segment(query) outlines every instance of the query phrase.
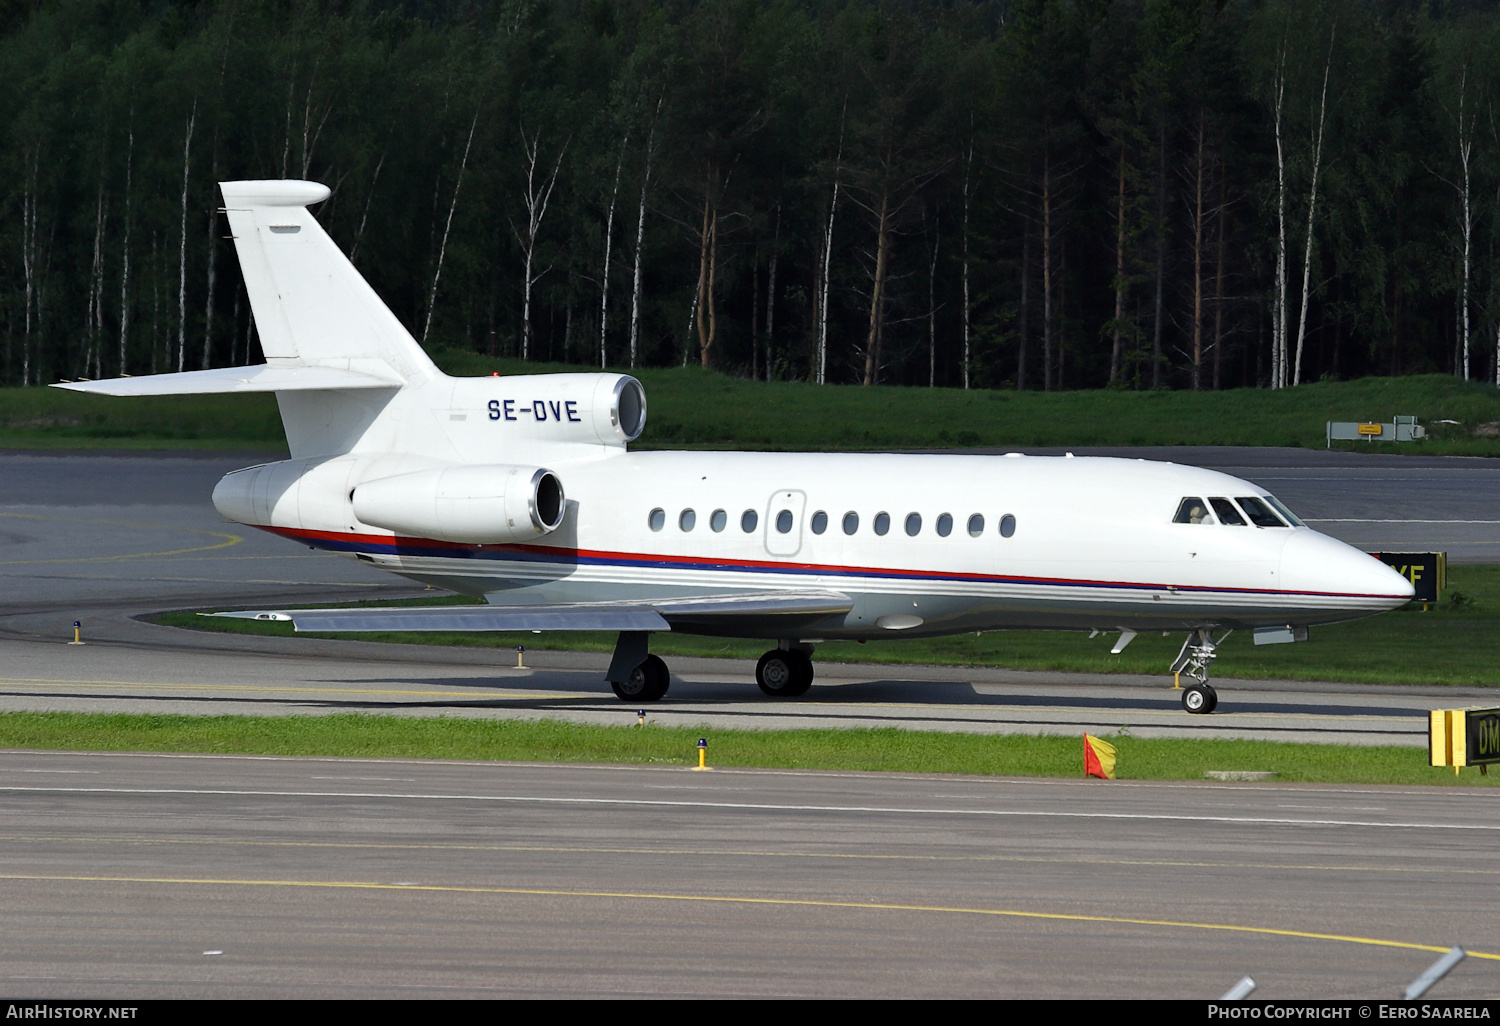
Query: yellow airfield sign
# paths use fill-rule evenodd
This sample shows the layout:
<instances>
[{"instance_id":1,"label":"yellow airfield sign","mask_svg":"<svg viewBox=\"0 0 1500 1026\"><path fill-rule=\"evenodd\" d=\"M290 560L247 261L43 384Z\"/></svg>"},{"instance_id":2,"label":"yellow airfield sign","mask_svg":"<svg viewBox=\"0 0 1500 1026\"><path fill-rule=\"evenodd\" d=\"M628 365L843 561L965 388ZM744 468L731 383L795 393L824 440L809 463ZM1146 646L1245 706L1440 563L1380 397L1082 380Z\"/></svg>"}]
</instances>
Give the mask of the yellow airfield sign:
<instances>
[{"instance_id":1,"label":"yellow airfield sign","mask_svg":"<svg viewBox=\"0 0 1500 1026\"><path fill-rule=\"evenodd\" d=\"M1468 765L1486 766L1500 761L1500 709L1461 709L1457 710L1434 710L1430 712L1429 735L1430 765L1460 767Z\"/></svg>"}]
</instances>

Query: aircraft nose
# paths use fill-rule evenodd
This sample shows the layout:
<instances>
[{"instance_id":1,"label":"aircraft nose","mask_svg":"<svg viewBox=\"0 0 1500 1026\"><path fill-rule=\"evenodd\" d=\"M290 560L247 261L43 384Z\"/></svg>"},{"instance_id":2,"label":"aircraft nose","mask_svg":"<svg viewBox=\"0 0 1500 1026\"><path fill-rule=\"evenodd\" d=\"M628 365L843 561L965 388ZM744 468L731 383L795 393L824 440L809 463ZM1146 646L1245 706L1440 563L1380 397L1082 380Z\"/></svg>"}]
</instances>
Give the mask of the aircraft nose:
<instances>
[{"instance_id":1,"label":"aircraft nose","mask_svg":"<svg viewBox=\"0 0 1500 1026\"><path fill-rule=\"evenodd\" d=\"M1335 539L1310 530L1295 530L1282 551L1280 573L1282 587L1291 591L1346 596L1359 601L1359 607L1373 610L1397 608L1414 598L1414 586L1403 576L1370 555Z\"/></svg>"}]
</instances>

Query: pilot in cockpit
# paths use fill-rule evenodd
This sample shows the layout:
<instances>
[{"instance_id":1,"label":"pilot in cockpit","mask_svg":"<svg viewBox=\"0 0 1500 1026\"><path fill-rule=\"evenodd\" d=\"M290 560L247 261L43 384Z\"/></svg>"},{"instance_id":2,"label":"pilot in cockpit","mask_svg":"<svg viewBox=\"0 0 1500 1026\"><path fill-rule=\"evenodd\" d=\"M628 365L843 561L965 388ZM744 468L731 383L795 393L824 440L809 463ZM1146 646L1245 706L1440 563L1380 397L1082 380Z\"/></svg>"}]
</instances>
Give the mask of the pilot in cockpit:
<instances>
[{"instance_id":1,"label":"pilot in cockpit","mask_svg":"<svg viewBox=\"0 0 1500 1026\"><path fill-rule=\"evenodd\" d=\"M1202 524L1215 524L1216 520L1201 498L1186 498L1182 502L1174 519L1175 523Z\"/></svg>"}]
</instances>

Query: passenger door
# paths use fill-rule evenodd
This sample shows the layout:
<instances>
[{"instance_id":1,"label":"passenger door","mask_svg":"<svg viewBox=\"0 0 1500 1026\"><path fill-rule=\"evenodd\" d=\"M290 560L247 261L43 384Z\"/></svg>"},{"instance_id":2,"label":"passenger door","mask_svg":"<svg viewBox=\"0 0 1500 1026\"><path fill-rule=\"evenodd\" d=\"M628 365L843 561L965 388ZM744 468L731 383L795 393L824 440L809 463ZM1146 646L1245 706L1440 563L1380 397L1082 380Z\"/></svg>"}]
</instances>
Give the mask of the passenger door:
<instances>
[{"instance_id":1,"label":"passenger door","mask_svg":"<svg viewBox=\"0 0 1500 1026\"><path fill-rule=\"evenodd\" d=\"M770 554L780 556L794 556L800 551L806 500L805 493L795 490L783 490L774 494L768 504L765 517L764 531L766 549Z\"/></svg>"}]
</instances>

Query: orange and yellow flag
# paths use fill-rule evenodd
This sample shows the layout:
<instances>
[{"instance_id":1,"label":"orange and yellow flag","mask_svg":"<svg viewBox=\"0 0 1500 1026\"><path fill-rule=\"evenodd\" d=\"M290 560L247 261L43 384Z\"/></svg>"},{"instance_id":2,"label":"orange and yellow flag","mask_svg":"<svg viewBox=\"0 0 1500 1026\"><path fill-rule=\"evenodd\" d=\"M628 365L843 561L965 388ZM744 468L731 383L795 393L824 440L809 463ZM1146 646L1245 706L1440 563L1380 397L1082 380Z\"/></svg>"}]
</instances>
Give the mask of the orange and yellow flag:
<instances>
[{"instance_id":1,"label":"orange and yellow flag","mask_svg":"<svg viewBox=\"0 0 1500 1026\"><path fill-rule=\"evenodd\" d=\"M1091 776L1103 779L1115 779L1116 751L1115 747L1092 735L1084 734L1084 762L1085 776Z\"/></svg>"}]
</instances>

